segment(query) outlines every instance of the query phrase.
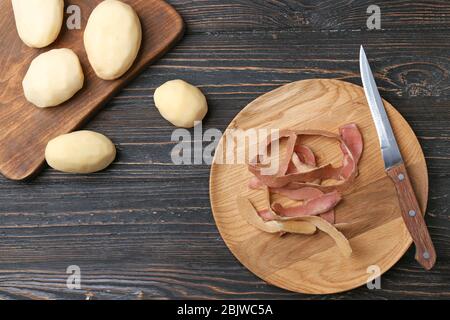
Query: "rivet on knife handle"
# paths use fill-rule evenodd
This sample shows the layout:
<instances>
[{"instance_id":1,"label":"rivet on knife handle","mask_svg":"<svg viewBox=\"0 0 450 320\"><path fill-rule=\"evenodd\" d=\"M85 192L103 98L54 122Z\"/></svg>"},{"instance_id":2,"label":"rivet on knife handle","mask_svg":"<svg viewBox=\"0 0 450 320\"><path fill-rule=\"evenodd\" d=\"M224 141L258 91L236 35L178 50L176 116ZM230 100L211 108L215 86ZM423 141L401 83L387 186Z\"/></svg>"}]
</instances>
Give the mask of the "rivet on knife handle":
<instances>
[{"instance_id":1,"label":"rivet on knife handle","mask_svg":"<svg viewBox=\"0 0 450 320\"><path fill-rule=\"evenodd\" d=\"M425 269L429 270L434 266L436 259L436 253L421 211L416 197L404 164L400 164L387 170L388 175L393 181L396 189L403 218L416 247L416 259Z\"/></svg>"}]
</instances>

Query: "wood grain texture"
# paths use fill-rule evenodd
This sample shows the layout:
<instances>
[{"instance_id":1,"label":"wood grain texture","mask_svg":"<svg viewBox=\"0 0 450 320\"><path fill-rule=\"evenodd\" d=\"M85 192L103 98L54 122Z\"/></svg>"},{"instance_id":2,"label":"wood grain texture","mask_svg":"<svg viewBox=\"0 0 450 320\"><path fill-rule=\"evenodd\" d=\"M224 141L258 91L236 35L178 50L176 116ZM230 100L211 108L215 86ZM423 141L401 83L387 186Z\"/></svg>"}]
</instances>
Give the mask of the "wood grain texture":
<instances>
[{"instance_id":1,"label":"wood grain texture","mask_svg":"<svg viewBox=\"0 0 450 320\"><path fill-rule=\"evenodd\" d=\"M246 10L256 1L223 2L221 7L214 1L169 0L185 19L188 31L181 43L140 75L107 103L86 128L107 134L116 144L119 152L117 160L107 171L92 175L68 175L46 168L33 180L16 183L0 177L0 299L85 299L87 295L95 299L233 298L238 299L450 299L450 135L449 44L450 30L445 11L450 5L447 1L419 1L417 7L402 0L383 1L382 10L392 16L409 17L408 21L392 29L370 32L358 23L352 25L363 30L342 29L337 31L296 29L289 30L290 21L286 21L287 28L281 30L272 22L270 7L289 2L268 0L256 11ZM152 94L156 87L168 80L180 78L199 86L207 95L210 111L204 123L204 129L215 128L224 130L242 108L260 95L293 81L314 78L342 79L359 85L358 50L362 43L366 47L382 96L392 103L414 129L424 152L429 172L429 200L426 219L439 259L432 271L426 272L414 260L414 248L409 249L404 257L381 278L381 290L369 290L365 286L343 293L318 297L294 293L269 285L252 274L235 259L221 239L212 217L208 193L209 165L177 166L172 164L170 153L176 142L171 142L172 126L162 119L153 104ZM79 264L82 274L82 290L70 290L65 287L66 269L71 264ZM361 21L366 12L345 7L336 17L343 21ZM345 3L357 5L356 1L307 1L317 6L327 3L331 12L340 10ZM431 3L439 3L434 9L419 9ZM318 15L317 24L327 24L327 19ZM443 15L436 19L430 16L442 9ZM222 24L222 20L232 21L237 18L242 22ZM251 19L240 19L248 12L253 15ZM220 27L221 32L210 31L215 26Z\"/></svg>"},{"instance_id":2,"label":"wood grain texture","mask_svg":"<svg viewBox=\"0 0 450 320\"><path fill-rule=\"evenodd\" d=\"M396 0L380 0L375 2L370 0L339 0L329 1L291 0L276 1L258 0L198 0L194 1L180 0L171 0L174 5L189 22L190 32L226 32L285 31L329 31L360 32L367 29L366 24L369 15L366 10L373 4L380 6L381 16L381 26L383 30L414 30L419 28L425 30L447 29L450 23L450 3L445 0L426 0L418 1Z\"/></svg>"},{"instance_id":3,"label":"wood grain texture","mask_svg":"<svg viewBox=\"0 0 450 320\"><path fill-rule=\"evenodd\" d=\"M387 170L387 173L393 182L396 189L402 217L415 245L416 251L415 258L426 270L430 270L434 265L436 261L436 254L434 246L423 217L423 214L411 183L408 172L404 164L400 164Z\"/></svg>"},{"instance_id":4,"label":"wood grain texture","mask_svg":"<svg viewBox=\"0 0 450 320\"><path fill-rule=\"evenodd\" d=\"M351 186L343 192L343 202L336 207L336 224L347 223L343 233L350 241L353 251L350 258L343 257L331 239L320 232L312 236L292 235L284 237L265 233L250 225L238 210L236 201L238 196L249 198L259 211L266 208L265 193L258 190L249 190L247 186L252 175L245 164L220 164L217 153L211 169L210 192L212 210L220 232L229 248L243 265L269 283L292 291L313 294L327 294L346 291L365 284L368 280L367 269L376 264L383 274L398 261L411 244L411 238L404 224L395 187L385 173L375 126L362 88L343 81L331 80L305 80L286 85L257 98L241 111L231 123L228 129L252 130L259 129L323 130L338 133L340 127L350 123L356 123L363 137L364 148L359 167L359 175ZM417 191L421 211L425 211L428 195L428 180L426 164L420 145L407 123L388 102L384 102L401 150ZM311 138L303 142L312 148L322 165L330 162L336 165L341 161L339 148L325 139ZM236 148L236 158L248 156L249 145ZM223 138L218 146L218 150L226 150L226 142Z\"/></svg>"},{"instance_id":5,"label":"wood grain texture","mask_svg":"<svg viewBox=\"0 0 450 320\"><path fill-rule=\"evenodd\" d=\"M70 132L84 124L108 100L121 88L152 62L162 55L182 36L184 28L182 19L172 7L163 1L157 0L146 1L140 0L125 1L134 7L140 18L143 34L142 46L134 64L119 80L105 81L97 77L88 61L83 42L83 31L90 13L101 0L96 1L69 2L65 5L77 4L83 14L82 30L62 30L57 41L48 47L38 50L26 47L16 33L11 1L1 1L0 6L1 18L0 45L2 49L0 57L0 65L3 71L0 76L0 82L3 88L0 95L0 122L2 129L0 133L0 172L9 179L20 180L28 178L37 172L44 162L44 150L48 141L62 134ZM79 56L85 76L84 87L70 100L55 108L40 109L34 106L25 99L22 87L22 81L32 60L38 55L49 50L62 47L71 49Z\"/></svg>"}]
</instances>

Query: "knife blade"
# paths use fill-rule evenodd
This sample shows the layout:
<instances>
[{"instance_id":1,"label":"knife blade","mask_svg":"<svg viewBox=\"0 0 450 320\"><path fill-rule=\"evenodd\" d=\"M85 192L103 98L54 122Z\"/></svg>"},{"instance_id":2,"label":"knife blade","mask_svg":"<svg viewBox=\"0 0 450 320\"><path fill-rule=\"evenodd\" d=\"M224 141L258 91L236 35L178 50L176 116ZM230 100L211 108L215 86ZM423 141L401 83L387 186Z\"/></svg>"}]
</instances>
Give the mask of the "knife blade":
<instances>
[{"instance_id":1,"label":"knife blade","mask_svg":"<svg viewBox=\"0 0 450 320\"><path fill-rule=\"evenodd\" d=\"M365 93L378 136L386 173L391 179L395 185L403 219L416 247L416 253L415 258L425 269L429 270L434 266L436 259L436 253L426 224L412 186L392 128L368 61L363 46L360 47L360 68L362 81Z\"/></svg>"}]
</instances>

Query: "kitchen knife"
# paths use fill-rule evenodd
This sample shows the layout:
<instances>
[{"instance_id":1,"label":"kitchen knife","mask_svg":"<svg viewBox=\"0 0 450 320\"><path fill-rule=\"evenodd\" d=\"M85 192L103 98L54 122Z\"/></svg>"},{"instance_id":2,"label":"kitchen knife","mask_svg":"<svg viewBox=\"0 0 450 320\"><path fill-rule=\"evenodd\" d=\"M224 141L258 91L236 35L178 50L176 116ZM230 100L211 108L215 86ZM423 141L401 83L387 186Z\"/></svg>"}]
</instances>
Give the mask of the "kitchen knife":
<instances>
[{"instance_id":1,"label":"kitchen knife","mask_svg":"<svg viewBox=\"0 0 450 320\"><path fill-rule=\"evenodd\" d=\"M392 180L396 189L403 219L412 238L416 247L416 253L415 258L425 269L429 270L434 266L436 259L436 253L416 197L406 170L400 151L387 115L380 95L363 47L361 45L360 54L360 70L365 93L375 125L378 135L385 167L386 173Z\"/></svg>"}]
</instances>

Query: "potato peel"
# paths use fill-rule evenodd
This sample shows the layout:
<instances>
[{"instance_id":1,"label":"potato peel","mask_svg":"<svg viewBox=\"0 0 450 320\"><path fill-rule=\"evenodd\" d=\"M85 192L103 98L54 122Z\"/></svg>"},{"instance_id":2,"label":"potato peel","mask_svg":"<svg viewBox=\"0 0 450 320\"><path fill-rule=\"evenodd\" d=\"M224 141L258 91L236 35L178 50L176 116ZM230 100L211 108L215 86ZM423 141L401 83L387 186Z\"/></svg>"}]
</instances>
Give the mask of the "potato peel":
<instances>
[{"instance_id":1,"label":"potato peel","mask_svg":"<svg viewBox=\"0 0 450 320\"><path fill-rule=\"evenodd\" d=\"M278 222L283 233L288 233L311 235L317 232L317 227L313 224L308 222L295 220L291 221L288 221Z\"/></svg>"},{"instance_id":2,"label":"potato peel","mask_svg":"<svg viewBox=\"0 0 450 320\"><path fill-rule=\"evenodd\" d=\"M239 213L243 216L248 223L259 230L269 233L290 233L307 235L311 235L315 233L317 229L318 229L327 234L335 241L336 245L344 257L350 257L352 253L352 249L349 242L342 233L324 219L317 216L308 216L300 217L295 220L287 221L276 221L276 220L265 222L260 218L254 206L247 198L241 197L237 197L237 205Z\"/></svg>"},{"instance_id":3,"label":"potato peel","mask_svg":"<svg viewBox=\"0 0 450 320\"><path fill-rule=\"evenodd\" d=\"M239 213L243 216L248 223L253 226L262 231L269 233L282 233L286 232L290 233L311 235L315 233L317 229L315 225L310 223L306 221L290 221L282 222L274 221L264 222L259 216L255 208L251 202L247 198L241 197L237 197L237 205Z\"/></svg>"},{"instance_id":4,"label":"potato peel","mask_svg":"<svg viewBox=\"0 0 450 320\"><path fill-rule=\"evenodd\" d=\"M305 216L299 217L297 221L309 222L314 225L320 230L329 235L335 242L340 251L344 257L350 257L352 253L352 249L348 240L339 230L322 218L317 216Z\"/></svg>"},{"instance_id":5,"label":"potato peel","mask_svg":"<svg viewBox=\"0 0 450 320\"><path fill-rule=\"evenodd\" d=\"M246 219L248 223L265 232L282 234L286 233L313 234L318 229L331 237L343 256L349 258L353 252L348 239L338 229L344 225L335 225L334 209L342 198L339 192L350 184L358 174L358 165L363 149L363 139L356 124L352 123L339 128L339 135L325 131L315 130L298 131L282 130L277 138L268 137L266 143L267 147L275 141L287 138L286 155L282 161L276 174L264 175L262 170L266 164L257 156L255 160L250 162L248 166L249 171L254 175L250 180L248 186L252 189L264 190L266 209L258 212L248 199L241 197L237 199L239 211ZM339 142L343 155L342 166L334 167L330 164L317 166L316 157L310 148L300 143L300 136L321 136L335 139ZM284 196L292 200L304 201L300 204L292 207L285 207L279 203L272 204L271 193L276 193ZM329 179L337 181L332 185L325 184Z\"/></svg>"}]
</instances>

